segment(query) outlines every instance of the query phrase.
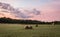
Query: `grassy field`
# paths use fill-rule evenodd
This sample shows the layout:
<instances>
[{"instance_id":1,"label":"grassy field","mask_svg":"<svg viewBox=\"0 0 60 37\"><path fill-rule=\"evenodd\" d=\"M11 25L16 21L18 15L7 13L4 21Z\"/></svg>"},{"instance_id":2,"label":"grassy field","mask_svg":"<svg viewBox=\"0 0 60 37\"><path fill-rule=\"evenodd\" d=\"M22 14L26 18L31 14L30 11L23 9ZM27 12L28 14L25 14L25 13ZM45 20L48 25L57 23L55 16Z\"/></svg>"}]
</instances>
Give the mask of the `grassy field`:
<instances>
[{"instance_id":1,"label":"grassy field","mask_svg":"<svg viewBox=\"0 0 60 37\"><path fill-rule=\"evenodd\" d=\"M17 24L0 24L0 37L60 37L60 25L54 25L56 26L50 25L40 25L37 27L34 26L36 25L32 25L33 27L34 28L30 30L28 29L29 30L24 29L25 25Z\"/></svg>"}]
</instances>

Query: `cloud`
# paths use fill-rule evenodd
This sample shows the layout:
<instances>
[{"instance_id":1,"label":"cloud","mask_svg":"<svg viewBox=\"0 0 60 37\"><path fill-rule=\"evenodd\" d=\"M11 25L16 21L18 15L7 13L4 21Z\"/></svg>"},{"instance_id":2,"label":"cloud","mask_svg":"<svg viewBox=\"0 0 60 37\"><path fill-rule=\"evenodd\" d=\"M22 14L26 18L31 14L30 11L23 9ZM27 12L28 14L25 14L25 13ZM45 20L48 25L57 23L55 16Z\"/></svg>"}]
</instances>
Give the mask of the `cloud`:
<instances>
[{"instance_id":1,"label":"cloud","mask_svg":"<svg viewBox=\"0 0 60 37\"><path fill-rule=\"evenodd\" d=\"M2 9L1 12L5 13L9 13L14 14L15 17L22 18L31 18L35 15L39 15L40 13L41 12L35 9L30 10L32 11L26 10L24 10L22 11L18 9L16 9L9 4L5 3L1 3L0 1L0 8Z\"/></svg>"},{"instance_id":2,"label":"cloud","mask_svg":"<svg viewBox=\"0 0 60 37\"><path fill-rule=\"evenodd\" d=\"M40 11L36 9L33 9L32 13L36 15L40 15Z\"/></svg>"},{"instance_id":3,"label":"cloud","mask_svg":"<svg viewBox=\"0 0 60 37\"><path fill-rule=\"evenodd\" d=\"M31 9L22 9L21 11L26 14L27 14L37 15L35 16L40 15L40 10L39 10L35 8Z\"/></svg>"}]
</instances>

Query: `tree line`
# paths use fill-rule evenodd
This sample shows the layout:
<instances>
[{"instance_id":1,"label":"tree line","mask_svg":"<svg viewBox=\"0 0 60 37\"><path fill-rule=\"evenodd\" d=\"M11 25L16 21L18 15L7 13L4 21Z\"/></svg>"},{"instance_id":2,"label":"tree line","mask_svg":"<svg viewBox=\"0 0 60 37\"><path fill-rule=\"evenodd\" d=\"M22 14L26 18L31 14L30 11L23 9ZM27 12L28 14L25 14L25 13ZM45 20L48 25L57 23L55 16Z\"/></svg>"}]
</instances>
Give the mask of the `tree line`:
<instances>
[{"instance_id":1,"label":"tree line","mask_svg":"<svg viewBox=\"0 0 60 37\"><path fill-rule=\"evenodd\" d=\"M45 22L34 20L21 20L8 18L2 17L4 18L0 18L0 23L4 23L13 24L50 24L55 23L56 24L60 24L60 21L49 22Z\"/></svg>"}]
</instances>

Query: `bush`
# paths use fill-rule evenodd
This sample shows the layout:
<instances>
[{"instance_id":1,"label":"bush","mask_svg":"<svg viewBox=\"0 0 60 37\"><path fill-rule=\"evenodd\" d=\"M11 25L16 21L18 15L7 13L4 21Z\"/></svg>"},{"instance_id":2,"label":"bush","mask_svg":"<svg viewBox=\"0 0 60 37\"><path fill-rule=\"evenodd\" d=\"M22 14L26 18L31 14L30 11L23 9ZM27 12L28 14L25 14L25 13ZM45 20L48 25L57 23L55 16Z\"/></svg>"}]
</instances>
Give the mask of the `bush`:
<instances>
[{"instance_id":1,"label":"bush","mask_svg":"<svg viewBox=\"0 0 60 37\"><path fill-rule=\"evenodd\" d=\"M36 24L36 27L38 27L38 24Z\"/></svg>"}]
</instances>

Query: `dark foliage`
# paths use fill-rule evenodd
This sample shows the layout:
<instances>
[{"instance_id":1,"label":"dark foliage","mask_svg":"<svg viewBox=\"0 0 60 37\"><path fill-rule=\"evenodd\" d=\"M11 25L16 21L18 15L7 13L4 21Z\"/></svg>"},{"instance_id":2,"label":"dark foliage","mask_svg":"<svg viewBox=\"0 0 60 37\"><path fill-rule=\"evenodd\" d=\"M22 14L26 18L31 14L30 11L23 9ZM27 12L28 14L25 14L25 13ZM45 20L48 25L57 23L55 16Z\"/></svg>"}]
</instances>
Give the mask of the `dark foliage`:
<instances>
[{"instance_id":1,"label":"dark foliage","mask_svg":"<svg viewBox=\"0 0 60 37\"><path fill-rule=\"evenodd\" d=\"M36 24L36 27L38 27L38 24Z\"/></svg>"},{"instance_id":2,"label":"dark foliage","mask_svg":"<svg viewBox=\"0 0 60 37\"><path fill-rule=\"evenodd\" d=\"M33 20L20 20L7 18L3 17L4 18L0 18L0 23L7 23L16 24L52 24L54 22L44 22ZM60 21L54 21L55 24L60 24ZM38 25L36 25L36 26L37 26Z\"/></svg>"}]
</instances>

